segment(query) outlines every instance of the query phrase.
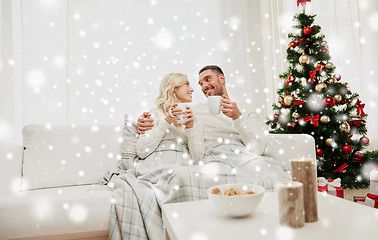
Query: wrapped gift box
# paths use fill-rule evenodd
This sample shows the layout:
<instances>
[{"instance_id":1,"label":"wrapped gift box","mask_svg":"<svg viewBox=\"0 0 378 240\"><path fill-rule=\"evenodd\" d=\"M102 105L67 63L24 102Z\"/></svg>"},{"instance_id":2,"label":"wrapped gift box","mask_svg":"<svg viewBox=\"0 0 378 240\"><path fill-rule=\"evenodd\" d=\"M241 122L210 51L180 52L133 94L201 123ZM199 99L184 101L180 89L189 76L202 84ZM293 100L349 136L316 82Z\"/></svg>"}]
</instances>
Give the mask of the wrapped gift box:
<instances>
[{"instance_id":1,"label":"wrapped gift box","mask_svg":"<svg viewBox=\"0 0 378 240\"><path fill-rule=\"evenodd\" d=\"M363 204L367 206L374 207L372 208L377 208L378 210L378 195L373 194L369 193L368 193L366 198L358 199L355 200L355 202Z\"/></svg>"},{"instance_id":2,"label":"wrapped gift box","mask_svg":"<svg viewBox=\"0 0 378 240\"><path fill-rule=\"evenodd\" d=\"M325 192L331 195L336 196L342 198L344 198L344 191L342 187L341 186L341 179L339 178L332 180L327 180L323 177L319 177L317 180L318 187L318 191L323 192Z\"/></svg>"}]
</instances>

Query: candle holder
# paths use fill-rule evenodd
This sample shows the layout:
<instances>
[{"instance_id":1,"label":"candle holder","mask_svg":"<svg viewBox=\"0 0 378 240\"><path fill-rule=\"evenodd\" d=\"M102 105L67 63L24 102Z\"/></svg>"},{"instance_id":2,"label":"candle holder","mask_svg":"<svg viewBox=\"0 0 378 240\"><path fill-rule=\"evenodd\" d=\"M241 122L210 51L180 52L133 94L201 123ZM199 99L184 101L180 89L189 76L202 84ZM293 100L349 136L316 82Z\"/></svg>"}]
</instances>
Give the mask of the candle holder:
<instances>
[{"instance_id":1,"label":"candle holder","mask_svg":"<svg viewBox=\"0 0 378 240\"><path fill-rule=\"evenodd\" d=\"M316 164L315 160L309 159L301 159L297 160L291 160L292 172L292 177L293 181L297 181L303 184L304 203L305 217L305 222L314 222L318 221L317 200L317 183L316 178L317 180Z\"/></svg>"},{"instance_id":2,"label":"candle holder","mask_svg":"<svg viewBox=\"0 0 378 240\"><path fill-rule=\"evenodd\" d=\"M287 225L294 228L299 228L303 227L305 222L304 206L303 187L303 183L294 181L290 181L288 182L281 183L278 185L279 205L279 216L281 225Z\"/></svg>"}]
</instances>

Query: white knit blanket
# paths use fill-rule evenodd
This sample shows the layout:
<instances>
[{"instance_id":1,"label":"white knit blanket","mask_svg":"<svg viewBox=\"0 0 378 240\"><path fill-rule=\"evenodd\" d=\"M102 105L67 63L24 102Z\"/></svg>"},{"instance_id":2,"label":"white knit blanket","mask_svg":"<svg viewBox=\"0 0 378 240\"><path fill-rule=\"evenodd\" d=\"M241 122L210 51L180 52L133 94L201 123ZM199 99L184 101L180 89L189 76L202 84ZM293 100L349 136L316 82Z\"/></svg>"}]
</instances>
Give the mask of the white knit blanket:
<instances>
[{"instance_id":1,"label":"white knit blanket","mask_svg":"<svg viewBox=\"0 0 378 240\"><path fill-rule=\"evenodd\" d=\"M215 148L207 152L202 165L190 166L163 166L159 168L151 169L148 174L141 176L136 174L138 171L134 169L130 169L122 173L117 177L112 180L114 187L113 197L114 202L111 211L111 226L109 239L155 239L157 240L164 239L161 205L171 203L207 199L207 189L212 186L220 184L241 182L246 183L253 183L261 185L265 187L266 191L274 191L277 183L285 180L289 180L289 176L281 169L280 165L270 158L262 156L252 156L236 150L241 146L227 146L226 150L224 147ZM225 155L226 152L231 153L229 156ZM146 172L145 169L141 172Z\"/></svg>"}]
</instances>

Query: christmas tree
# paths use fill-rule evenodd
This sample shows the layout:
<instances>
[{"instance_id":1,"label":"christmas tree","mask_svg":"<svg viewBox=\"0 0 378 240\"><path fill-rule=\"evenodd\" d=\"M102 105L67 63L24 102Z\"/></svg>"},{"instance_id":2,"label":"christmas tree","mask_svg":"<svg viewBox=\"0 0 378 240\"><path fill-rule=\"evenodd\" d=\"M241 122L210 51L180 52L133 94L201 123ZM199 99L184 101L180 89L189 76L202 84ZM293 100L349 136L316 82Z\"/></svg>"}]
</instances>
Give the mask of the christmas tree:
<instances>
[{"instance_id":1,"label":"christmas tree","mask_svg":"<svg viewBox=\"0 0 378 240\"><path fill-rule=\"evenodd\" d=\"M356 92L352 93L347 83L342 81L341 75L336 72L336 68L332 62L327 42L320 26L314 24L315 15L308 15L305 11L306 3L312 0L297 0L297 7L303 7L303 12L294 16L295 25L292 27L299 30L288 34L290 40L287 50L287 60L289 64L287 71L279 75L284 83L278 91L279 99L278 103L273 105L274 114L272 119L267 120L266 124L270 125L271 133L305 133L313 136L316 144L317 166L318 176L330 179L340 178L344 188L366 188L369 184L369 180L362 174L362 164L369 162L377 162L378 151L370 152L362 152L370 142L367 136L366 121L367 115L364 110L364 105Z\"/></svg>"}]
</instances>

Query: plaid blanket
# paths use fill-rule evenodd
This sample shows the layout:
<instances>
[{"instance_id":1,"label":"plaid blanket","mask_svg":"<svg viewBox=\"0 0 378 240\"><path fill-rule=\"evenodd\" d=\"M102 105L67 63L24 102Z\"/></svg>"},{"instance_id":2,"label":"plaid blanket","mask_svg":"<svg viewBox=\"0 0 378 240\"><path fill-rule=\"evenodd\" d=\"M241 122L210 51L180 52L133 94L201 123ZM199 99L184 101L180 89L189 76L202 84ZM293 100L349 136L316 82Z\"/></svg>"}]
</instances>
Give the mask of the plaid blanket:
<instances>
[{"instance_id":1,"label":"plaid blanket","mask_svg":"<svg viewBox=\"0 0 378 240\"><path fill-rule=\"evenodd\" d=\"M254 183L264 186L267 191L274 191L277 183L284 180L289 180L288 174L283 171L278 163L270 158L262 156L252 156L244 153L239 150L240 146L228 146L225 148L222 146L208 151L205 158L199 165L181 166L163 166L159 168L151 169L148 174L142 175L137 175L138 170L130 169L122 173L112 181L114 185L113 200L111 211L111 226L109 239L164 239L161 205L169 203L207 199L207 189L212 186L220 184L243 182L244 183ZM227 152L229 156L223 154ZM229 148L233 148L231 152Z\"/></svg>"}]
</instances>

